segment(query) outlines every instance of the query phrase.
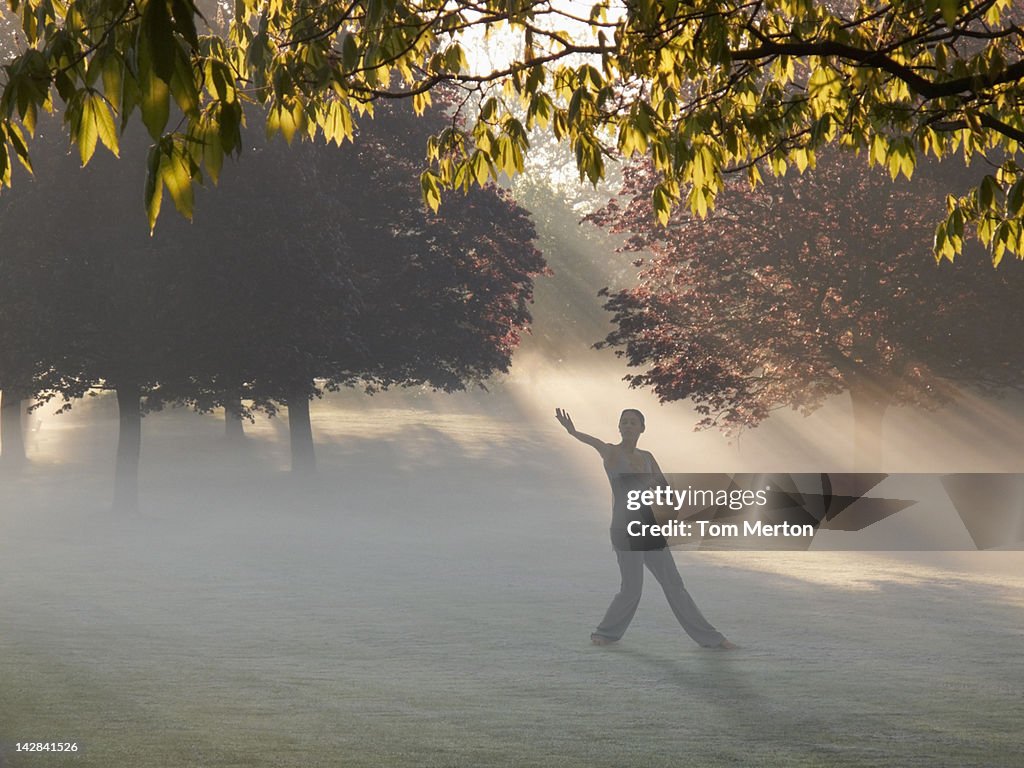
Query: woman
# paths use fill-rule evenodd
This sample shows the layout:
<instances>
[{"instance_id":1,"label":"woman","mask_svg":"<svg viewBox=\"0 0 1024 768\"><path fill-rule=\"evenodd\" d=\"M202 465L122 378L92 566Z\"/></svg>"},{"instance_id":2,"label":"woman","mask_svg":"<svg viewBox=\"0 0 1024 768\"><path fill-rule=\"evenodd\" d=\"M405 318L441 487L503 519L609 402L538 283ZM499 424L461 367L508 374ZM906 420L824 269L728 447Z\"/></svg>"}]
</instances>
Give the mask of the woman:
<instances>
[{"instance_id":1,"label":"woman","mask_svg":"<svg viewBox=\"0 0 1024 768\"><path fill-rule=\"evenodd\" d=\"M634 513L628 510L627 497L630 490L644 490L655 485L667 485L667 481L652 454L636 447L639 437L645 430L644 414L635 409L626 409L621 414L618 427L621 439L617 445L610 444L577 430L567 412L558 408L555 417L571 436L596 449L601 456L613 491L613 507L611 535L621 574L621 587L591 638L596 646L617 642L625 632L638 607L642 591L644 565L648 568L661 585L675 616L687 634L703 647L731 650L737 648L705 619L685 588L664 538L660 536L629 536L629 523L636 520L644 524L655 524L652 507L644 506Z\"/></svg>"}]
</instances>

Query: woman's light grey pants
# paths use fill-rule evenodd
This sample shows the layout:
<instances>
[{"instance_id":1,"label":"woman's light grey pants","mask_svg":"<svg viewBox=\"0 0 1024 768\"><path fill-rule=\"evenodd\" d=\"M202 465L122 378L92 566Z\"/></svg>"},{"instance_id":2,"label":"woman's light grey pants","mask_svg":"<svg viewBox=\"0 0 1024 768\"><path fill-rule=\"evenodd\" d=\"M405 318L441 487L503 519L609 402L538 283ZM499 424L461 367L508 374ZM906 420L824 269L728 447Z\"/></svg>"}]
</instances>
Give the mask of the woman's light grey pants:
<instances>
[{"instance_id":1,"label":"woman's light grey pants","mask_svg":"<svg viewBox=\"0 0 1024 768\"><path fill-rule=\"evenodd\" d=\"M594 634L617 641L626 631L638 607L642 591L644 565L648 568L661 586L672 610L681 626L692 639L705 648L718 646L725 638L705 618L685 588L669 549L664 548L646 551L630 551L616 550L621 576L620 592L614 597L604 617Z\"/></svg>"}]
</instances>

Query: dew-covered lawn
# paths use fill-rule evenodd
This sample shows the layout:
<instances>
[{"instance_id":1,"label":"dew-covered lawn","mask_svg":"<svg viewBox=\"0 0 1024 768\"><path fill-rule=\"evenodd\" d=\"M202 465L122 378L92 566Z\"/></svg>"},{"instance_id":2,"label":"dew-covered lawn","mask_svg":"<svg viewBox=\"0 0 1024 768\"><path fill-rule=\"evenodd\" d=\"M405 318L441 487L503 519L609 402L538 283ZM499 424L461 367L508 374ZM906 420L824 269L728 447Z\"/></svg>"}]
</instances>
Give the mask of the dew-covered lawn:
<instances>
[{"instance_id":1,"label":"dew-covered lawn","mask_svg":"<svg viewBox=\"0 0 1024 768\"><path fill-rule=\"evenodd\" d=\"M147 436L141 515L124 519L105 510L108 483L101 458L76 464L38 464L20 478L4 478L0 530L0 766L25 766L275 766L609 766L1019 766L1024 742L1024 573L1010 571L1015 553L977 553L958 557L844 552L676 553L682 576L709 619L745 648L731 653L701 650L680 631L652 579L631 631L617 647L593 648L587 638L618 585L606 531L608 500L598 467L586 471L556 434L497 430L462 420L460 433L441 420L382 439L362 423L320 449L320 478L300 484L281 471L281 451L255 439L240 458L225 459L211 430L196 446ZM78 742L77 755L17 754L18 741Z\"/></svg>"}]
</instances>

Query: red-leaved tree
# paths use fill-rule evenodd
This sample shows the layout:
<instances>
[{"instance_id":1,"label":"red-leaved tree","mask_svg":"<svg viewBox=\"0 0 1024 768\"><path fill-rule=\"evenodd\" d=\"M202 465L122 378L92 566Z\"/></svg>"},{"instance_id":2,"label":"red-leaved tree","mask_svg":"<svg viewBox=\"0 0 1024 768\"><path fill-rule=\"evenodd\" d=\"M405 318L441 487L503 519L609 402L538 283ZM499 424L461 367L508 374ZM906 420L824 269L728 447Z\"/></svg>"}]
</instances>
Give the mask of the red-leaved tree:
<instances>
[{"instance_id":1,"label":"red-leaved tree","mask_svg":"<svg viewBox=\"0 0 1024 768\"><path fill-rule=\"evenodd\" d=\"M852 157L826 157L802 174L769 179L752 191L744 180L732 183L705 220L678 211L665 228L652 223L650 198L656 178L642 165L629 169L622 195L590 218L610 231L631 233L624 250L648 254L636 264L642 268L636 287L605 294L616 328L604 342L644 372L626 376L634 387L650 386L662 401L691 399L703 417L698 426L732 430L759 425L774 409L789 407L808 415L830 397L848 391L853 404L856 468L877 469L881 455L880 431L883 414L891 406L937 407L955 394L957 383L997 391L1021 385L1024 361L1017 339L1024 312L1016 297L1024 286L1020 263L1004 264L996 271L987 256L967 254L956 262L936 264L930 254L934 219L945 203L934 178L943 168L920 169L912 182L894 182L885 174L866 170Z\"/></svg>"}]
</instances>

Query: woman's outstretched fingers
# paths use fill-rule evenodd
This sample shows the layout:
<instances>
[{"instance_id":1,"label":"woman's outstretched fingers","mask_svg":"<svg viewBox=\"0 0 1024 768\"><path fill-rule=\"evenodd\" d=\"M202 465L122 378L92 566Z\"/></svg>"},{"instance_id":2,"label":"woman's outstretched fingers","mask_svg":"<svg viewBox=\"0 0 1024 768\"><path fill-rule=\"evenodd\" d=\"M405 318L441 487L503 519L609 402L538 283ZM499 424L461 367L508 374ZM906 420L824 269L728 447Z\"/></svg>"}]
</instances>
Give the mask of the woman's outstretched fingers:
<instances>
[{"instance_id":1,"label":"woman's outstretched fingers","mask_svg":"<svg viewBox=\"0 0 1024 768\"><path fill-rule=\"evenodd\" d=\"M570 416L566 411L560 408L556 408L556 418L563 427L570 433L574 431L574 426Z\"/></svg>"}]
</instances>

